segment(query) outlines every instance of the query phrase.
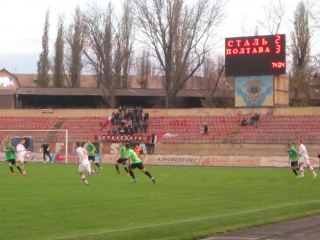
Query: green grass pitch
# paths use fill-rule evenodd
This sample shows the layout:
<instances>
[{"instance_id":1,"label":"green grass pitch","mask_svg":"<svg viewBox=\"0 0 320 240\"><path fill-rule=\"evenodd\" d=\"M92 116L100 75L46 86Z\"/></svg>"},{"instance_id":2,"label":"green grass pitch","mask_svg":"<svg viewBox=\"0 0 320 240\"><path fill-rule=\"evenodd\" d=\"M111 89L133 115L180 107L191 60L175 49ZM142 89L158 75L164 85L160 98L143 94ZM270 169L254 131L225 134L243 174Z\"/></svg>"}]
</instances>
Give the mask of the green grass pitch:
<instances>
[{"instance_id":1,"label":"green grass pitch","mask_svg":"<svg viewBox=\"0 0 320 240\"><path fill-rule=\"evenodd\" d=\"M101 173L90 178L90 186L85 186L80 180L76 164L26 164L29 175L25 177L18 175L14 177L9 175L9 170L5 164L0 163L0 239L21 239L25 240L62 239L79 239L83 240L112 239L140 239L200 239L218 232L283 220L313 214L320 212L320 186L319 179L313 180L310 172L302 179L296 179L289 169L251 168L159 167L152 166L146 167L157 179L157 184L152 184L148 178L137 171L138 183L130 184L130 178L122 171L120 175L115 175L114 166L104 165Z\"/></svg>"}]
</instances>

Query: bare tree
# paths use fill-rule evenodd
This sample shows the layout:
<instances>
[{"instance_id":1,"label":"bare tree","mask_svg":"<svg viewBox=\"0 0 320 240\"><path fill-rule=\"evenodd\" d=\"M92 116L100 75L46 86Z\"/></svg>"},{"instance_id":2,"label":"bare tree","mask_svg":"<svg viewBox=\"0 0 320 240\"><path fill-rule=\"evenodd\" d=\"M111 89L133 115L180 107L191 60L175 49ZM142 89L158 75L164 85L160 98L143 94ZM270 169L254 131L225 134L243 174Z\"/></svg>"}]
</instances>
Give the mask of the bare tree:
<instances>
[{"instance_id":1,"label":"bare tree","mask_svg":"<svg viewBox=\"0 0 320 240\"><path fill-rule=\"evenodd\" d=\"M138 82L139 82L141 88L145 89L148 88L148 81L151 75L152 68L151 65L150 57L150 53L148 49L144 49L142 52L141 56L138 57L136 63L136 74L138 78Z\"/></svg>"},{"instance_id":2,"label":"bare tree","mask_svg":"<svg viewBox=\"0 0 320 240\"><path fill-rule=\"evenodd\" d=\"M115 105L115 100L113 91L114 87L114 81L112 69L112 63L113 35L113 11L110 3L106 10L100 9L97 5L93 5L84 15L84 19L86 32L86 39L84 47L83 52L88 62L92 69L95 73L98 88L102 87L105 104L114 107ZM108 88L111 91L107 91Z\"/></svg>"},{"instance_id":3,"label":"bare tree","mask_svg":"<svg viewBox=\"0 0 320 240\"><path fill-rule=\"evenodd\" d=\"M214 59L207 57L204 62L203 67L202 65L203 73L204 74L202 74L206 84L206 89L209 89L208 94L205 98L204 102L202 103L207 107L214 107L214 95L218 88L224 76L225 65L224 62L224 58L220 57L215 61Z\"/></svg>"},{"instance_id":4,"label":"bare tree","mask_svg":"<svg viewBox=\"0 0 320 240\"><path fill-rule=\"evenodd\" d=\"M40 54L39 59L37 65L37 83L38 87L48 87L49 81L49 71L50 67L49 54L49 48L48 44L49 40L48 34L49 30L49 9L46 13L45 19L44 30L42 38L42 51Z\"/></svg>"},{"instance_id":5,"label":"bare tree","mask_svg":"<svg viewBox=\"0 0 320 240\"><path fill-rule=\"evenodd\" d=\"M134 9L135 17L139 28L149 41L151 49L154 51L162 69L165 79L166 102L165 100L166 107L174 107L176 96L179 90L182 89L188 79L192 77L202 64L208 52L208 40L211 35L213 28L218 24L221 19L221 0L211 1L213 0L198 0L193 4L186 4L184 0L132 0Z\"/></svg>"},{"instance_id":6,"label":"bare tree","mask_svg":"<svg viewBox=\"0 0 320 240\"><path fill-rule=\"evenodd\" d=\"M67 67L67 74L70 81L69 85L74 88L76 87L80 87L80 79L83 66L82 59L82 52L84 44L85 38L84 31L85 33L85 26L80 8L76 7L73 22L70 26L68 31L65 36L69 45L70 49L69 56L67 56L68 62Z\"/></svg>"},{"instance_id":7,"label":"bare tree","mask_svg":"<svg viewBox=\"0 0 320 240\"><path fill-rule=\"evenodd\" d=\"M308 7L303 3L305 2L300 2L297 6L296 10L294 14L294 29L291 33L292 44L291 48L291 52L293 60L292 74L290 80L290 90L292 90L294 95L294 101L299 101L298 99L302 97L305 98L305 101L308 101L309 95L309 89L308 82L310 78L311 71L310 70L310 50L311 34L309 26L309 11Z\"/></svg>"},{"instance_id":8,"label":"bare tree","mask_svg":"<svg viewBox=\"0 0 320 240\"><path fill-rule=\"evenodd\" d=\"M57 36L55 44L55 55L54 60L53 75L53 79L54 87L63 87L64 81L64 36L63 38L64 32L64 21L62 17L59 17L58 26Z\"/></svg>"},{"instance_id":9,"label":"bare tree","mask_svg":"<svg viewBox=\"0 0 320 240\"><path fill-rule=\"evenodd\" d=\"M133 19L131 9L130 0L126 0L123 5L122 17L118 26L116 30L117 31L115 39L116 44L114 58L114 71L116 87L119 88L128 88L128 78L131 66L131 59L133 44Z\"/></svg>"},{"instance_id":10,"label":"bare tree","mask_svg":"<svg viewBox=\"0 0 320 240\"><path fill-rule=\"evenodd\" d=\"M265 10L265 15L263 19L263 21L259 21L259 25L261 26L269 32L269 34L275 35L278 34L281 26L284 21L285 13L285 5L283 1L284 0L279 0L275 1L273 0L269 0L268 5L264 5L263 7Z\"/></svg>"}]
</instances>

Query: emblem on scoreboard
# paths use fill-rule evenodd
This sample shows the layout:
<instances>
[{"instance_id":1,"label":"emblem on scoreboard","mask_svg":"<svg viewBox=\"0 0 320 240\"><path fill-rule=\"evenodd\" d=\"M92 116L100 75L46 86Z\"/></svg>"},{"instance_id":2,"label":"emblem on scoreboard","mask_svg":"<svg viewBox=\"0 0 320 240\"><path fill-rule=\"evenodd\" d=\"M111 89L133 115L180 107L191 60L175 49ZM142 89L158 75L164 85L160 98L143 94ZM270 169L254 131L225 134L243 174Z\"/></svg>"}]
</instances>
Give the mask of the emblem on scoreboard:
<instances>
[{"instance_id":1,"label":"emblem on scoreboard","mask_svg":"<svg viewBox=\"0 0 320 240\"><path fill-rule=\"evenodd\" d=\"M252 104L254 105L258 103L260 101L263 87L265 86L263 82L262 82L257 79L253 79L249 81L244 85L244 86L246 90L247 94L248 101Z\"/></svg>"},{"instance_id":2,"label":"emblem on scoreboard","mask_svg":"<svg viewBox=\"0 0 320 240\"><path fill-rule=\"evenodd\" d=\"M251 77L235 77L235 103L236 107L258 107L273 106L273 76L255 76Z\"/></svg>"}]
</instances>

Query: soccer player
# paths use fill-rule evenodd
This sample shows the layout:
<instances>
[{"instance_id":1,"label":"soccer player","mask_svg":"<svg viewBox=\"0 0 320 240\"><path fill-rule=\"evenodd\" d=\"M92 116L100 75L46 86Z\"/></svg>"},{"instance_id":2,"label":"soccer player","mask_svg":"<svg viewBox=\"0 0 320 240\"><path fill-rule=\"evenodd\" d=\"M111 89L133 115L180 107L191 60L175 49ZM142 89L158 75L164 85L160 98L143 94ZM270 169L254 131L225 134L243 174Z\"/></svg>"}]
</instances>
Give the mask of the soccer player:
<instances>
[{"instance_id":1,"label":"soccer player","mask_svg":"<svg viewBox=\"0 0 320 240\"><path fill-rule=\"evenodd\" d=\"M19 143L17 144L16 149L16 158L17 164L20 168L22 171L22 175L26 176L27 175L24 164L27 152L27 150L25 146L26 142L26 140L25 139L21 139Z\"/></svg>"},{"instance_id":2,"label":"soccer player","mask_svg":"<svg viewBox=\"0 0 320 240\"><path fill-rule=\"evenodd\" d=\"M288 144L287 153L288 151L289 157L289 163L291 164L291 168L293 172L296 175L294 176L300 177L297 172L298 168L299 170L298 161L298 156L299 154L297 148L291 144Z\"/></svg>"},{"instance_id":3,"label":"soccer player","mask_svg":"<svg viewBox=\"0 0 320 240\"><path fill-rule=\"evenodd\" d=\"M43 159L43 163L46 163L46 156L48 156L51 163L53 163L52 160L51 156L50 155L50 146L46 141L41 145L40 150L42 153Z\"/></svg>"},{"instance_id":4,"label":"soccer player","mask_svg":"<svg viewBox=\"0 0 320 240\"><path fill-rule=\"evenodd\" d=\"M97 172L103 168L99 165L98 161L97 163L95 158L96 152L96 148L94 144L89 140L87 143L86 147L87 153L88 151L88 155L89 161L90 161L96 166L95 171Z\"/></svg>"},{"instance_id":5,"label":"soccer player","mask_svg":"<svg viewBox=\"0 0 320 240\"><path fill-rule=\"evenodd\" d=\"M306 164L308 168L312 171L313 175L313 178L316 178L317 175L315 171L311 165L309 159L308 153L306 148L304 144L302 139L300 139L299 144L300 142L299 149L299 156L300 156L299 160L299 164L301 175L301 177L304 177L304 172L303 165Z\"/></svg>"},{"instance_id":6,"label":"soccer player","mask_svg":"<svg viewBox=\"0 0 320 240\"><path fill-rule=\"evenodd\" d=\"M8 164L12 176L16 176L16 175L13 169L13 166L16 166L20 173L23 174L23 173L20 167L16 165L15 158L15 148L11 146L11 144L10 140L9 140L4 148L5 155L6 161Z\"/></svg>"},{"instance_id":7,"label":"soccer player","mask_svg":"<svg viewBox=\"0 0 320 240\"><path fill-rule=\"evenodd\" d=\"M133 172L133 169L137 168L139 169L147 176L151 179L154 184L155 182L155 178L145 169L141 160L137 155L134 150L130 148L130 144L126 144L125 146L127 151L128 160L129 164L129 174L132 178L132 183L135 183L137 180ZM132 162L130 165L130 161Z\"/></svg>"},{"instance_id":8,"label":"soccer player","mask_svg":"<svg viewBox=\"0 0 320 240\"><path fill-rule=\"evenodd\" d=\"M128 169L126 165L126 161L128 160L128 157L126 153L127 152L126 147L122 144L121 144L118 151L119 155L119 157L117 161L116 162L115 166L116 170L116 174L120 174L119 166L121 163L124 167L124 171L125 169L126 173L128 173Z\"/></svg>"},{"instance_id":9,"label":"soccer player","mask_svg":"<svg viewBox=\"0 0 320 240\"><path fill-rule=\"evenodd\" d=\"M84 183L84 184L88 185L89 183L84 173L86 171L90 177L91 175L91 166L88 158L88 154L86 149L81 146L83 145L79 142L76 142L76 153L78 157L78 162L77 162L79 165L78 169L81 178Z\"/></svg>"}]
</instances>

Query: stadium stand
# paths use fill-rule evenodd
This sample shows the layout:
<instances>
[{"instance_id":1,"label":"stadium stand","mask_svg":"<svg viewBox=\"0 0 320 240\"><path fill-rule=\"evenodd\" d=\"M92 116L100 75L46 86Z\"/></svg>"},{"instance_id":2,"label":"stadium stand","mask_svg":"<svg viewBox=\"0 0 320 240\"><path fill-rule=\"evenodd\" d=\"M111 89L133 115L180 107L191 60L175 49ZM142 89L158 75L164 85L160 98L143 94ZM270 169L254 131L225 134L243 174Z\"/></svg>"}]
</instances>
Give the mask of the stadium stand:
<instances>
[{"instance_id":1,"label":"stadium stand","mask_svg":"<svg viewBox=\"0 0 320 240\"><path fill-rule=\"evenodd\" d=\"M240 122L246 116L240 115L234 116L154 116L149 118L149 127L146 135L157 134L160 143L239 143L284 143L293 142L302 137L306 143L318 143L320 140L320 116L316 115L303 115L299 116L285 115L280 116L266 115L260 117L259 124L259 128L251 125L241 127ZM99 116L75 117L33 117L11 116L0 116L0 130L21 129L21 130L44 129L68 129L70 141L84 140L93 139L97 136L106 134L113 128L112 124L107 125L103 131L100 130L100 125L106 118ZM33 133L33 136L39 138L49 138L43 133ZM207 124L210 130L207 134L203 134L203 124ZM55 137L59 137L62 133L57 133Z\"/></svg>"}]
</instances>

